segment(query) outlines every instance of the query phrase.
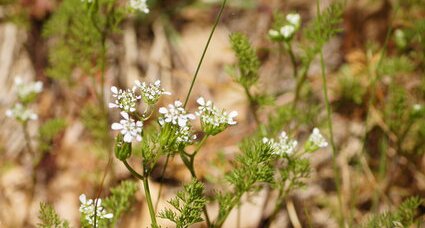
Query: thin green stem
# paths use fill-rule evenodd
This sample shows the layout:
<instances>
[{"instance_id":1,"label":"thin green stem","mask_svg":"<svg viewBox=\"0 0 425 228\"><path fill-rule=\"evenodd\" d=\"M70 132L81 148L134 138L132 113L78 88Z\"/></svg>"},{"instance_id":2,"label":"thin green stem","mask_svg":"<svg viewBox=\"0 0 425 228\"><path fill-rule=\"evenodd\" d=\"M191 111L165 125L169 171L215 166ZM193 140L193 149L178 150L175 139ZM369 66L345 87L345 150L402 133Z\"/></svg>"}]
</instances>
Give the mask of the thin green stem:
<instances>
[{"instance_id":1,"label":"thin green stem","mask_svg":"<svg viewBox=\"0 0 425 228\"><path fill-rule=\"evenodd\" d=\"M157 210L160 199L162 191L163 185L163 179L166 169L167 168L170 156L170 154L167 154L166 160L163 168L161 174L160 180L160 184L158 193L157 198L155 205L155 213Z\"/></svg>"},{"instance_id":2,"label":"thin green stem","mask_svg":"<svg viewBox=\"0 0 425 228\"><path fill-rule=\"evenodd\" d=\"M154 209L151 197L151 195L149 187L148 178L144 178L143 181L144 189L147 202L151 219L152 225L153 228L155 228L159 227L157 223L155 213L155 209Z\"/></svg>"},{"instance_id":3,"label":"thin green stem","mask_svg":"<svg viewBox=\"0 0 425 228\"><path fill-rule=\"evenodd\" d=\"M257 109L255 101L253 96L249 90L246 86L244 86L244 90L247 97L248 97L250 109L252 114L253 114L254 119L257 125L258 127L260 123L259 118L257 113Z\"/></svg>"},{"instance_id":4,"label":"thin green stem","mask_svg":"<svg viewBox=\"0 0 425 228\"><path fill-rule=\"evenodd\" d=\"M289 54L293 69L293 77L296 78L297 78L298 72L298 70L295 56L293 51L291 42L285 42L285 48L287 49L288 53Z\"/></svg>"},{"instance_id":5,"label":"thin green stem","mask_svg":"<svg viewBox=\"0 0 425 228\"><path fill-rule=\"evenodd\" d=\"M26 144L27 149L30 154L34 159L35 157L35 153L32 147L32 143L31 138L29 133L28 128L27 122L25 122L22 124L24 137Z\"/></svg>"},{"instance_id":6,"label":"thin green stem","mask_svg":"<svg viewBox=\"0 0 425 228\"><path fill-rule=\"evenodd\" d=\"M342 204L341 187L341 174L340 174L336 159L338 155L337 151L336 150L336 146L334 140L333 130L332 117L332 112L329 100L327 88L326 68L324 62L323 51L320 51L320 57L321 71L323 83L323 93L325 100L327 115L327 120L330 137L330 141L332 152L332 160L335 177L336 189L337 191L338 205L341 215L340 213L339 223L340 227L343 227L345 222L344 215L344 209Z\"/></svg>"},{"instance_id":7,"label":"thin green stem","mask_svg":"<svg viewBox=\"0 0 425 228\"><path fill-rule=\"evenodd\" d=\"M143 180L146 178L140 174L131 167L126 160L121 161L123 162L126 167L130 172L133 176L141 180Z\"/></svg>"},{"instance_id":8,"label":"thin green stem","mask_svg":"<svg viewBox=\"0 0 425 228\"><path fill-rule=\"evenodd\" d=\"M191 84L187 95L185 99L184 106L185 108L186 106L193 88L195 82L199 73L199 71L204 59L208 48L211 41L213 35L220 20L226 4L227 0L223 0L219 13L217 17L214 25L211 31L207 42L205 46L199 62L196 69L195 73L191 82Z\"/></svg>"},{"instance_id":9,"label":"thin green stem","mask_svg":"<svg viewBox=\"0 0 425 228\"><path fill-rule=\"evenodd\" d=\"M298 104L301 92L301 90L307 78L307 75L310 67L311 61L310 59L305 65L305 66L302 72L301 77L297 80L296 85L296 89L294 99L292 105L292 113L294 113L296 109L297 104Z\"/></svg>"}]
</instances>

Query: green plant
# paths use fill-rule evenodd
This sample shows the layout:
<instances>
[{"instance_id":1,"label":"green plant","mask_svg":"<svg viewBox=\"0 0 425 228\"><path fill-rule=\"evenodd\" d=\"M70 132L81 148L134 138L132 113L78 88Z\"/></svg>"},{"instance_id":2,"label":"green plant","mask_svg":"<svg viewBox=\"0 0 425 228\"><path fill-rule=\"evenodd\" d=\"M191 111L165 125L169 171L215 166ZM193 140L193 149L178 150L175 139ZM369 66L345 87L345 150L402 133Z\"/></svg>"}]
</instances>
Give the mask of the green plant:
<instances>
[{"instance_id":1,"label":"green plant","mask_svg":"<svg viewBox=\"0 0 425 228\"><path fill-rule=\"evenodd\" d=\"M37 227L42 228L53 228L51 227L60 228L69 228L69 224L68 221L61 219L59 215L56 212L53 207L48 204L44 203L40 203L39 217L40 223L37 224Z\"/></svg>"}]
</instances>

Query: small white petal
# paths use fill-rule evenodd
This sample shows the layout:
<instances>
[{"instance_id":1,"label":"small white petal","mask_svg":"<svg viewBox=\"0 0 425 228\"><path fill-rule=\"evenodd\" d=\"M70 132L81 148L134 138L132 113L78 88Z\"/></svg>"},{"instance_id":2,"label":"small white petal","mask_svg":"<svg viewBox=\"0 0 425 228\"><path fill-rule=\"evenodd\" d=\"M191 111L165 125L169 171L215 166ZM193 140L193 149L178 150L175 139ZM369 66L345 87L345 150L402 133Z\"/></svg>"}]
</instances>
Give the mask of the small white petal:
<instances>
[{"instance_id":1,"label":"small white petal","mask_svg":"<svg viewBox=\"0 0 425 228\"><path fill-rule=\"evenodd\" d=\"M200 97L197 99L197 103L202 106L204 106L205 105L205 101L203 97Z\"/></svg>"},{"instance_id":2,"label":"small white petal","mask_svg":"<svg viewBox=\"0 0 425 228\"><path fill-rule=\"evenodd\" d=\"M138 142L142 141L142 138L139 134L138 136L137 134L136 139Z\"/></svg>"},{"instance_id":3,"label":"small white petal","mask_svg":"<svg viewBox=\"0 0 425 228\"><path fill-rule=\"evenodd\" d=\"M113 123L111 126L112 129L115 130L120 130L124 128L125 127L121 124L117 123Z\"/></svg>"},{"instance_id":4,"label":"small white petal","mask_svg":"<svg viewBox=\"0 0 425 228\"><path fill-rule=\"evenodd\" d=\"M117 87L113 86L111 88L111 92L115 94L119 93L118 92L118 91Z\"/></svg>"},{"instance_id":5,"label":"small white petal","mask_svg":"<svg viewBox=\"0 0 425 228\"><path fill-rule=\"evenodd\" d=\"M238 112L237 111L233 111L229 113L229 117L231 118L235 118L234 117L238 116Z\"/></svg>"},{"instance_id":6,"label":"small white petal","mask_svg":"<svg viewBox=\"0 0 425 228\"><path fill-rule=\"evenodd\" d=\"M125 120L129 120L129 116L128 113L127 113L123 111L119 113L121 114L121 115Z\"/></svg>"},{"instance_id":7,"label":"small white petal","mask_svg":"<svg viewBox=\"0 0 425 228\"><path fill-rule=\"evenodd\" d=\"M109 103L108 106L110 108L118 108L119 106L117 104L113 103Z\"/></svg>"},{"instance_id":8,"label":"small white petal","mask_svg":"<svg viewBox=\"0 0 425 228\"><path fill-rule=\"evenodd\" d=\"M159 113L164 114L168 113L168 111L165 107L161 107L159 110Z\"/></svg>"},{"instance_id":9,"label":"small white petal","mask_svg":"<svg viewBox=\"0 0 425 228\"><path fill-rule=\"evenodd\" d=\"M80 202L83 204L87 203L86 202L86 195L85 194L81 194L79 197Z\"/></svg>"},{"instance_id":10,"label":"small white petal","mask_svg":"<svg viewBox=\"0 0 425 228\"><path fill-rule=\"evenodd\" d=\"M123 138L124 142L131 143L132 141L132 137L130 133L128 133L124 135L124 140Z\"/></svg>"},{"instance_id":11,"label":"small white petal","mask_svg":"<svg viewBox=\"0 0 425 228\"><path fill-rule=\"evenodd\" d=\"M109 213L107 214L102 217L107 218L109 219L113 217L113 214L111 213Z\"/></svg>"},{"instance_id":12,"label":"small white petal","mask_svg":"<svg viewBox=\"0 0 425 228\"><path fill-rule=\"evenodd\" d=\"M178 118L178 125L181 127L185 127L187 122L187 120L183 118Z\"/></svg>"}]
</instances>

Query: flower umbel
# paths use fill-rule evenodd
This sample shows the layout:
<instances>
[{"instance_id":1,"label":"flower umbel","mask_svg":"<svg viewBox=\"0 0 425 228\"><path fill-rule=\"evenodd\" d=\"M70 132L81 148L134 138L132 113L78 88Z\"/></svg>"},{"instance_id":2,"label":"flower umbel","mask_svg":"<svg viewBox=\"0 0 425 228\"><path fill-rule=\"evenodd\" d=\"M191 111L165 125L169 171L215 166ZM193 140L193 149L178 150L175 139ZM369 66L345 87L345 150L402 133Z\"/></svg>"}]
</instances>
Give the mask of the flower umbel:
<instances>
[{"instance_id":1,"label":"flower umbel","mask_svg":"<svg viewBox=\"0 0 425 228\"><path fill-rule=\"evenodd\" d=\"M140 121L136 121L130 117L128 113L122 111L121 113L120 113L123 118L119 123L113 123L110 127L114 130L119 130L122 135L124 136L123 141L129 143L130 143L135 139L140 142L142 139L141 135L142 131L143 123Z\"/></svg>"},{"instance_id":2,"label":"flower umbel","mask_svg":"<svg viewBox=\"0 0 425 228\"><path fill-rule=\"evenodd\" d=\"M320 148L323 148L328 146L328 142L326 140L321 134L318 128L314 128L307 142L305 147L307 152L313 152Z\"/></svg>"},{"instance_id":3,"label":"flower umbel","mask_svg":"<svg viewBox=\"0 0 425 228\"><path fill-rule=\"evenodd\" d=\"M6 116L14 118L19 121L23 122L27 122L29 120L36 120L38 117L39 116L30 109L20 103L16 103L12 109L8 109L5 114L6 114Z\"/></svg>"},{"instance_id":4,"label":"flower umbel","mask_svg":"<svg viewBox=\"0 0 425 228\"><path fill-rule=\"evenodd\" d=\"M85 194L80 194L79 199L81 203L79 210L84 218L91 226L94 223L95 209L96 208L96 215L97 219L95 220L105 219L109 219L113 218L113 214L111 213L107 213L107 212L101 205L101 199L94 200L90 199L87 199ZM97 206L97 208L95 205L95 201Z\"/></svg>"},{"instance_id":5,"label":"flower umbel","mask_svg":"<svg viewBox=\"0 0 425 228\"><path fill-rule=\"evenodd\" d=\"M152 105L157 103L161 95L171 95L171 93L166 91L162 88L161 89L161 84L160 80L158 80L153 83L146 84L145 82L141 83L140 81L136 80L135 83L136 84L135 88L140 90L140 91L142 98L147 104Z\"/></svg>"},{"instance_id":6,"label":"flower umbel","mask_svg":"<svg viewBox=\"0 0 425 228\"><path fill-rule=\"evenodd\" d=\"M14 83L15 86L17 90L18 99L25 104L33 101L35 97L35 95L41 92L43 88L43 85L41 81L31 82L24 82L20 77L16 77Z\"/></svg>"},{"instance_id":7,"label":"flower umbel","mask_svg":"<svg viewBox=\"0 0 425 228\"><path fill-rule=\"evenodd\" d=\"M130 0L129 4L132 9L146 13L146 14L149 13L149 9L147 5L147 0Z\"/></svg>"},{"instance_id":8,"label":"flower umbel","mask_svg":"<svg viewBox=\"0 0 425 228\"><path fill-rule=\"evenodd\" d=\"M301 23L301 18L299 14L295 13L291 13L286 16L286 20L297 29L298 29Z\"/></svg>"},{"instance_id":9,"label":"flower umbel","mask_svg":"<svg viewBox=\"0 0 425 228\"><path fill-rule=\"evenodd\" d=\"M228 113L223 110L218 109L210 100L206 101L203 97L197 98L197 103L199 104L198 111L196 115L200 116L201 123L203 131L207 134L211 135L215 135L221 132L226 129L230 125L236 125L236 121L233 119L239 114L235 111L231 111L233 112Z\"/></svg>"},{"instance_id":10,"label":"flower umbel","mask_svg":"<svg viewBox=\"0 0 425 228\"><path fill-rule=\"evenodd\" d=\"M115 102L113 103L109 103L109 108L118 108L126 112L132 112L136 111L136 102L142 97L135 94L135 88L131 89L123 90L118 88L112 85L111 90L113 94L111 95L116 98Z\"/></svg>"},{"instance_id":11,"label":"flower umbel","mask_svg":"<svg viewBox=\"0 0 425 228\"><path fill-rule=\"evenodd\" d=\"M282 35L285 39L289 40L288 39L292 38L293 34L294 36L295 31L295 27L292 25L286 25L284 26L280 29L281 36Z\"/></svg>"},{"instance_id":12,"label":"flower umbel","mask_svg":"<svg viewBox=\"0 0 425 228\"><path fill-rule=\"evenodd\" d=\"M161 126L160 141L161 145L165 151L172 152L177 151L182 148L186 145L191 144L196 137L192 136L191 129L190 120L195 119L195 115L186 112L181 102L177 100L174 104L170 104L167 108L163 107L159 109L160 116L158 121Z\"/></svg>"},{"instance_id":13,"label":"flower umbel","mask_svg":"<svg viewBox=\"0 0 425 228\"><path fill-rule=\"evenodd\" d=\"M182 103L178 100L174 102L174 105L170 104L169 103L168 108L162 107L159 109L159 113L163 114L162 115L159 119L159 123L160 125L164 125L166 123L171 123L175 125L179 125L181 127L186 127L189 120L194 120L195 116L192 114L187 114L186 110L184 109Z\"/></svg>"},{"instance_id":14,"label":"flower umbel","mask_svg":"<svg viewBox=\"0 0 425 228\"><path fill-rule=\"evenodd\" d=\"M272 149L272 153L278 155L282 156L285 155L289 155L293 153L298 143L296 140L289 139L289 138L286 132L282 130L277 143L274 139L270 139L265 137L263 139L263 143L267 144L271 144L270 145Z\"/></svg>"}]
</instances>

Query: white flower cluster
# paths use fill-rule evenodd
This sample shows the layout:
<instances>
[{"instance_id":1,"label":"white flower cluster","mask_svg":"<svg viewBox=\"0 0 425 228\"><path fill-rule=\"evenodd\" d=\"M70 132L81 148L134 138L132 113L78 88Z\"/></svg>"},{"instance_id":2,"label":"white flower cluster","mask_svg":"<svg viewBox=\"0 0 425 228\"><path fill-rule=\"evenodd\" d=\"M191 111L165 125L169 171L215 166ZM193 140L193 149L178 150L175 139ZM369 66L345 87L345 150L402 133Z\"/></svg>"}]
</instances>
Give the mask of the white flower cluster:
<instances>
[{"instance_id":1,"label":"white flower cluster","mask_svg":"<svg viewBox=\"0 0 425 228\"><path fill-rule=\"evenodd\" d=\"M19 121L25 122L29 120L36 120L38 117L38 115L31 110L20 103L16 103L12 109L10 109L6 110L6 116L14 118L18 120Z\"/></svg>"},{"instance_id":2,"label":"white flower cluster","mask_svg":"<svg viewBox=\"0 0 425 228\"><path fill-rule=\"evenodd\" d=\"M277 142L273 139L271 139L264 137L262 141L264 142L262 143L268 144L271 146L272 150L272 154L275 154L280 156L284 155L288 155L292 154L295 150L295 149L298 144L299 143L295 140L290 139L285 131L282 131Z\"/></svg>"},{"instance_id":3,"label":"white flower cluster","mask_svg":"<svg viewBox=\"0 0 425 228\"><path fill-rule=\"evenodd\" d=\"M309 140L308 140L314 147L319 148L323 148L328 146L328 142L326 140L321 134L318 128L314 128L310 136L309 135Z\"/></svg>"},{"instance_id":4,"label":"white flower cluster","mask_svg":"<svg viewBox=\"0 0 425 228\"><path fill-rule=\"evenodd\" d=\"M195 115L185 112L187 111L183 108L183 104L178 100L174 102L174 105L169 103L168 108L162 107L159 110L159 114L160 112L163 116L160 117L159 120L160 125L164 125L166 123L172 123L173 125L177 125L181 127L181 128L186 127L189 120L193 120L195 119Z\"/></svg>"},{"instance_id":5,"label":"white flower cluster","mask_svg":"<svg viewBox=\"0 0 425 228\"><path fill-rule=\"evenodd\" d=\"M171 95L171 93L166 91L162 88L160 87L161 83L159 79L153 83L146 84L145 82L141 83L140 81L135 81L136 86L134 87L138 89L139 89L142 95L143 100L147 103L149 104L153 104L157 103L161 95Z\"/></svg>"},{"instance_id":6,"label":"white flower cluster","mask_svg":"<svg viewBox=\"0 0 425 228\"><path fill-rule=\"evenodd\" d=\"M43 85L41 81L37 81L32 83L24 82L20 77L16 77L14 83L16 89L16 93L18 98L18 102L10 109L6 110L5 114L9 117L14 118L19 121L24 122L31 120L36 120L38 117L36 113L27 106L35 100L37 94L41 92L43 88Z\"/></svg>"},{"instance_id":7,"label":"white flower cluster","mask_svg":"<svg viewBox=\"0 0 425 228\"><path fill-rule=\"evenodd\" d=\"M300 27L301 23L301 19L300 15L296 13L291 13L293 14L288 14L286 17L287 24L283 26L278 30L273 29L269 30L269 35L272 39L279 40L283 40L287 41L291 40L296 31L298 31Z\"/></svg>"},{"instance_id":8,"label":"white flower cluster","mask_svg":"<svg viewBox=\"0 0 425 228\"><path fill-rule=\"evenodd\" d=\"M90 199L87 199L85 194L79 195L79 199L81 203L79 210L90 225L94 225L95 207L96 209L96 214L97 220L100 219L109 219L113 218L113 214L111 213L107 213L107 212L101 205L101 199L94 200ZM95 201L97 206L96 208L95 206Z\"/></svg>"},{"instance_id":9,"label":"white flower cluster","mask_svg":"<svg viewBox=\"0 0 425 228\"><path fill-rule=\"evenodd\" d=\"M233 119L239 114L235 111L231 111L233 112L228 113L223 110L221 110L214 106L212 101L208 100L206 101L203 97L197 98L197 103L199 104L198 111L196 115L200 116L201 124L204 132L211 135L215 135L221 132L230 125L236 125L236 121Z\"/></svg>"},{"instance_id":10,"label":"white flower cluster","mask_svg":"<svg viewBox=\"0 0 425 228\"><path fill-rule=\"evenodd\" d=\"M109 103L109 108L118 108L124 111L128 112L132 112L136 111L136 105L137 101L142 97L135 94L135 88L131 89L123 90L118 88L114 86L111 87L112 96L116 98L115 102L113 103Z\"/></svg>"},{"instance_id":11,"label":"white flower cluster","mask_svg":"<svg viewBox=\"0 0 425 228\"><path fill-rule=\"evenodd\" d=\"M149 9L147 5L147 0L130 0L130 2L129 3L131 8L135 10L143 12L147 14L149 13Z\"/></svg>"},{"instance_id":12,"label":"white flower cluster","mask_svg":"<svg viewBox=\"0 0 425 228\"><path fill-rule=\"evenodd\" d=\"M142 139L141 134L143 125L143 121L136 121L131 118L130 118L129 114L123 111L120 113L123 118L124 119L121 119L119 123L113 123L110 127L114 130L119 130L122 135L124 136L123 138L124 142L130 143L135 139L140 142Z\"/></svg>"},{"instance_id":13,"label":"white flower cluster","mask_svg":"<svg viewBox=\"0 0 425 228\"><path fill-rule=\"evenodd\" d=\"M160 125L164 128L168 124L172 125L177 127L174 132L176 139L177 144L188 144L192 142L192 139L195 139L195 136L191 136L190 125L190 120L195 120L195 115L186 112L181 102L177 100L173 104L169 104L167 108L166 107L162 107L158 110L161 115L158 120Z\"/></svg>"},{"instance_id":14,"label":"white flower cluster","mask_svg":"<svg viewBox=\"0 0 425 228\"><path fill-rule=\"evenodd\" d=\"M113 102L109 103L109 108L117 108L121 110L120 115L121 113L122 119L117 123L113 123L110 127L114 130L118 130L124 136L123 138L124 142L130 143L135 140L140 142L142 139L141 135L142 131L143 123L141 120L134 120L129 114L136 112L137 108L137 102L143 98L143 99L147 105L154 105L159 99L161 95L166 94L168 95L171 94L160 87L160 81L158 80L151 84L142 83L136 80L133 88L125 90L119 89L113 85L111 88L112 95L116 100ZM136 94L140 91L140 95Z\"/></svg>"},{"instance_id":15,"label":"white flower cluster","mask_svg":"<svg viewBox=\"0 0 425 228\"><path fill-rule=\"evenodd\" d=\"M17 94L19 99L23 99L24 100L29 97L33 95L37 94L41 92L43 88L43 85L41 81L37 81L32 83L25 83L20 77L16 77L14 83L15 86L17 90Z\"/></svg>"}]
</instances>

